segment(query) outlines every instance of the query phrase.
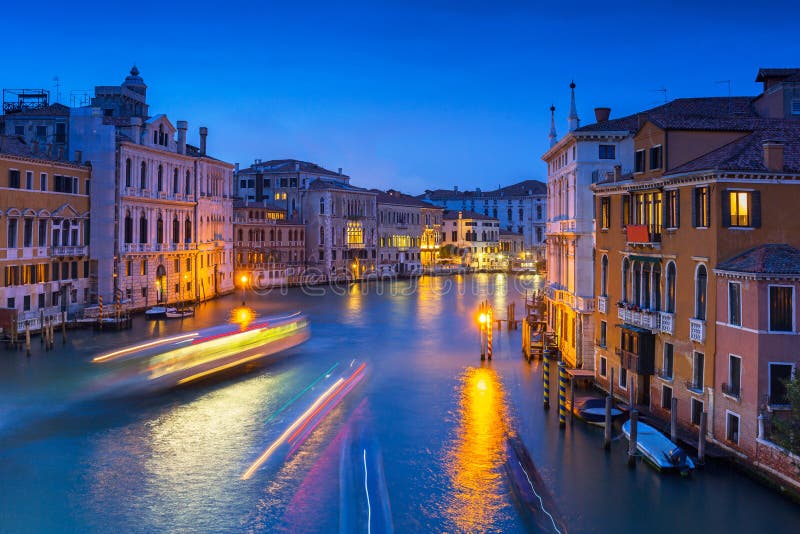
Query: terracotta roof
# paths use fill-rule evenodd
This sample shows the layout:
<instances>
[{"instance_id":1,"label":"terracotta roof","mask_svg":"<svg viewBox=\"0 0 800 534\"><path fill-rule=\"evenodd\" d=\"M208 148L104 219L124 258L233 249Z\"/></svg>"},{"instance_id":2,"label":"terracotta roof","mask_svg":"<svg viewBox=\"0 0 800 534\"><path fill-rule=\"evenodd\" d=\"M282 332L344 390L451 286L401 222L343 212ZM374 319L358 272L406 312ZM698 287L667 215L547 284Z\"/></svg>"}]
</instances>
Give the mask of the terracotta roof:
<instances>
[{"instance_id":1,"label":"terracotta roof","mask_svg":"<svg viewBox=\"0 0 800 534\"><path fill-rule=\"evenodd\" d=\"M423 208L441 208L419 199L413 196L405 194L395 190L384 191L376 189L371 189L371 191L377 194L377 203L380 204L411 206Z\"/></svg>"},{"instance_id":2,"label":"terracotta roof","mask_svg":"<svg viewBox=\"0 0 800 534\"><path fill-rule=\"evenodd\" d=\"M42 151L46 145L40 145L39 151L34 151L32 144L28 144L23 137L11 135L11 136L0 135L0 155L7 155L37 159L50 162L70 164L77 164L76 162L72 162L65 159L59 159L54 156L49 156ZM54 148L52 152L57 153Z\"/></svg>"},{"instance_id":3,"label":"terracotta roof","mask_svg":"<svg viewBox=\"0 0 800 534\"><path fill-rule=\"evenodd\" d=\"M488 220L498 221L497 218L487 216L473 211L467 210L445 210L443 213L443 219L448 220L457 220L460 211L463 219Z\"/></svg>"},{"instance_id":4,"label":"terracotta roof","mask_svg":"<svg viewBox=\"0 0 800 534\"><path fill-rule=\"evenodd\" d=\"M529 191L533 195L547 195L547 188L546 184L538 180L525 180L508 186L486 191L461 191L445 189L426 190L424 194L418 196L419 199L441 200L464 199L492 196L527 196Z\"/></svg>"},{"instance_id":5,"label":"terracotta roof","mask_svg":"<svg viewBox=\"0 0 800 534\"><path fill-rule=\"evenodd\" d=\"M787 244L763 244L745 251L719 264L716 268L721 271L775 275L800 275L800 250Z\"/></svg>"},{"instance_id":6,"label":"terracotta roof","mask_svg":"<svg viewBox=\"0 0 800 534\"><path fill-rule=\"evenodd\" d=\"M763 144L768 141L781 141L784 146L784 167L783 172L800 173L800 121L789 119L762 119L764 120L751 122L750 126L756 129L747 135L675 168L670 170L667 175L680 174L690 172L710 170L747 171L767 172L768 170L764 164Z\"/></svg>"},{"instance_id":7,"label":"terracotta roof","mask_svg":"<svg viewBox=\"0 0 800 534\"><path fill-rule=\"evenodd\" d=\"M800 72L800 68L760 68L755 79L756 82L762 82L769 78L787 78L796 79Z\"/></svg>"},{"instance_id":8,"label":"terracotta roof","mask_svg":"<svg viewBox=\"0 0 800 534\"><path fill-rule=\"evenodd\" d=\"M69 116L70 112L70 108L69 107L59 103L54 103L46 106L35 108L28 108L18 111L7 113L11 117L16 115L23 116Z\"/></svg>"},{"instance_id":9,"label":"terracotta roof","mask_svg":"<svg viewBox=\"0 0 800 534\"><path fill-rule=\"evenodd\" d=\"M347 175L326 169L314 163L293 159L266 160L258 164L253 164L249 167L240 170L239 173L254 173L259 172L265 174L297 172L303 172L317 174L326 174L332 176L341 176L349 178ZM259 167L261 170L257 171L255 167ZM299 163L299 171L296 169Z\"/></svg>"},{"instance_id":10,"label":"terracotta roof","mask_svg":"<svg viewBox=\"0 0 800 534\"><path fill-rule=\"evenodd\" d=\"M756 119L760 118L753 106L754 97L745 96L743 97L706 97L677 99L657 107L621 118L588 125L578 128L575 132L610 131L625 131L636 132L647 120L665 129L709 130L742 131L750 128L740 120L745 118Z\"/></svg>"},{"instance_id":11,"label":"terracotta roof","mask_svg":"<svg viewBox=\"0 0 800 534\"><path fill-rule=\"evenodd\" d=\"M351 185L351 184L335 180L328 180L317 178L310 183L308 187L309 190L323 190L334 189L347 191L362 192L374 194L374 192L367 189Z\"/></svg>"}]
</instances>

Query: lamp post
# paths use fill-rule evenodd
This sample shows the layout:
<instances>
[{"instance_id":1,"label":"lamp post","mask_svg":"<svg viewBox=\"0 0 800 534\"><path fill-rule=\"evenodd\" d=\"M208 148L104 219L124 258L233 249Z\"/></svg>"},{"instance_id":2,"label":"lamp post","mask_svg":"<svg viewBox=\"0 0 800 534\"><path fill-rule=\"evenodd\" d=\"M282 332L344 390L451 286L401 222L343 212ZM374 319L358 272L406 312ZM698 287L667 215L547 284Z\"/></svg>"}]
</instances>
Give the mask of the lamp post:
<instances>
[{"instance_id":1,"label":"lamp post","mask_svg":"<svg viewBox=\"0 0 800 534\"><path fill-rule=\"evenodd\" d=\"M241 285L242 289L242 306L246 306L245 294L246 296L246 286L248 279L247 275L243 274L242 274L240 278Z\"/></svg>"},{"instance_id":2,"label":"lamp post","mask_svg":"<svg viewBox=\"0 0 800 534\"><path fill-rule=\"evenodd\" d=\"M488 320L487 314L483 311L483 307L481 305L481 311L478 316L479 330L479 344L481 361L485 359L484 339L484 335L483 335L486 323Z\"/></svg>"}]
</instances>

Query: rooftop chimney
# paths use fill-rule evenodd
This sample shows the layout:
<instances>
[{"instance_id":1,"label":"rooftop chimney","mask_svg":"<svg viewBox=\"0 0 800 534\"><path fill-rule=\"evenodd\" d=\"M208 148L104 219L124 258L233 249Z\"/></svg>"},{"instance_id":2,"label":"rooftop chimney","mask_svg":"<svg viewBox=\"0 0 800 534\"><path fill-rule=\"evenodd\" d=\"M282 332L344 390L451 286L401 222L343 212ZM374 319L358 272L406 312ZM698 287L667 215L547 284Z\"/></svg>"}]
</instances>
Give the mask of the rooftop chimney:
<instances>
[{"instance_id":1,"label":"rooftop chimney","mask_svg":"<svg viewBox=\"0 0 800 534\"><path fill-rule=\"evenodd\" d=\"M78 163L82 163L82 151L80 150L76 150L75 153L75 161Z\"/></svg>"},{"instance_id":2,"label":"rooftop chimney","mask_svg":"<svg viewBox=\"0 0 800 534\"><path fill-rule=\"evenodd\" d=\"M783 142L774 140L767 140L763 142L764 160L764 164L767 169L771 171L783 172L784 168L784 146Z\"/></svg>"},{"instance_id":3,"label":"rooftop chimney","mask_svg":"<svg viewBox=\"0 0 800 534\"><path fill-rule=\"evenodd\" d=\"M604 122L609 120L611 109L607 107L598 107L594 109L596 121L598 123Z\"/></svg>"},{"instance_id":4,"label":"rooftop chimney","mask_svg":"<svg viewBox=\"0 0 800 534\"><path fill-rule=\"evenodd\" d=\"M188 121L179 120L176 124L177 124L177 130L178 134L177 139L177 152L180 154L186 154L186 143L187 137Z\"/></svg>"},{"instance_id":5,"label":"rooftop chimney","mask_svg":"<svg viewBox=\"0 0 800 534\"><path fill-rule=\"evenodd\" d=\"M52 157L53 154L52 153L53 144L52 143L48 143L46 146L46 154L48 157Z\"/></svg>"},{"instance_id":6,"label":"rooftop chimney","mask_svg":"<svg viewBox=\"0 0 800 534\"><path fill-rule=\"evenodd\" d=\"M141 144L142 126L142 119L139 117L131 117L130 121L131 125L131 134L133 138L134 143Z\"/></svg>"},{"instance_id":7,"label":"rooftop chimney","mask_svg":"<svg viewBox=\"0 0 800 534\"><path fill-rule=\"evenodd\" d=\"M615 164L613 173L614 181L616 182L620 180L622 175L622 169L621 165L616 165Z\"/></svg>"},{"instance_id":8,"label":"rooftop chimney","mask_svg":"<svg viewBox=\"0 0 800 534\"><path fill-rule=\"evenodd\" d=\"M456 185L454 185L453 190L454 192L458 192L458 186Z\"/></svg>"},{"instance_id":9,"label":"rooftop chimney","mask_svg":"<svg viewBox=\"0 0 800 534\"><path fill-rule=\"evenodd\" d=\"M299 171L300 169L300 162L295 162L295 171Z\"/></svg>"},{"instance_id":10,"label":"rooftop chimney","mask_svg":"<svg viewBox=\"0 0 800 534\"><path fill-rule=\"evenodd\" d=\"M208 133L208 128L200 126L199 130L200 138L200 155L206 155L206 141Z\"/></svg>"},{"instance_id":11,"label":"rooftop chimney","mask_svg":"<svg viewBox=\"0 0 800 534\"><path fill-rule=\"evenodd\" d=\"M35 140L31 142L31 150L33 155L38 155L39 149L39 142Z\"/></svg>"},{"instance_id":12,"label":"rooftop chimney","mask_svg":"<svg viewBox=\"0 0 800 534\"><path fill-rule=\"evenodd\" d=\"M342 170L344 170L340 167L339 169L338 167L338 174L341 175L342 175Z\"/></svg>"},{"instance_id":13,"label":"rooftop chimney","mask_svg":"<svg viewBox=\"0 0 800 534\"><path fill-rule=\"evenodd\" d=\"M63 160L64 158L64 148L63 146L59 146L57 150L57 159L59 160Z\"/></svg>"}]
</instances>

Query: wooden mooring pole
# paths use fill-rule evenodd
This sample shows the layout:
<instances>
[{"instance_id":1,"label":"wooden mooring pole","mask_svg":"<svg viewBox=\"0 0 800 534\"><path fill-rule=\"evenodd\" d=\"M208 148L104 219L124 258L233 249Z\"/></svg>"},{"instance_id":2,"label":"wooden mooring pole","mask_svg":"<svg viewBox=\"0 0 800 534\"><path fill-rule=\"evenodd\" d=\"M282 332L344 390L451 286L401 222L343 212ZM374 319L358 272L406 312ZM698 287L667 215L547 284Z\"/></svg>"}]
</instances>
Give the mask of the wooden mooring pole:
<instances>
[{"instance_id":1,"label":"wooden mooring pole","mask_svg":"<svg viewBox=\"0 0 800 534\"><path fill-rule=\"evenodd\" d=\"M612 412L612 396L607 396L605 400L605 416L604 439L604 448L609 450L611 442L612 418L611 416Z\"/></svg>"},{"instance_id":2,"label":"wooden mooring pole","mask_svg":"<svg viewBox=\"0 0 800 534\"><path fill-rule=\"evenodd\" d=\"M628 450L628 465L632 467L635 466L637 451L638 429L638 410L632 409L630 413L629 447Z\"/></svg>"},{"instance_id":3,"label":"wooden mooring pole","mask_svg":"<svg viewBox=\"0 0 800 534\"><path fill-rule=\"evenodd\" d=\"M31 350L30 327L30 322L26 320L25 333L26 341L25 339L26 351L26 356L30 357L31 355Z\"/></svg>"},{"instance_id":4,"label":"wooden mooring pole","mask_svg":"<svg viewBox=\"0 0 800 534\"><path fill-rule=\"evenodd\" d=\"M671 402L670 427L670 438L673 443L677 444L678 422L678 412L677 408L678 404L678 400L676 397L672 397Z\"/></svg>"},{"instance_id":5,"label":"wooden mooring pole","mask_svg":"<svg viewBox=\"0 0 800 534\"><path fill-rule=\"evenodd\" d=\"M62 311L62 324L61 322L62 330L62 345L66 343L67 339L66 328L67 316L66 311Z\"/></svg>"},{"instance_id":6,"label":"wooden mooring pole","mask_svg":"<svg viewBox=\"0 0 800 534\"><path fill-rule=\"evenodd\" d=\"M703 411L701 414L699 429L698 444L698 463L702 465L705 461L706 431L707 433L707 412Z\"/></svg>"}]
</instances>

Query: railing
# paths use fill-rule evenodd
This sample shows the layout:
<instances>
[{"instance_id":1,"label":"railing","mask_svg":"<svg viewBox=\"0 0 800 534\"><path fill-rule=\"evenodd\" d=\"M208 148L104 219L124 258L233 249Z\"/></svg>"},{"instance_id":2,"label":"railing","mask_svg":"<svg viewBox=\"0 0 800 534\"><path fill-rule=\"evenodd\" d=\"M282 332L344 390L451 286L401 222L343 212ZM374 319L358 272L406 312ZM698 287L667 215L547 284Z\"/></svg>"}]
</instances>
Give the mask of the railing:
<instances>
[{"instance_id":1,"label":"railing","mask_svg":"<svg viewBox=\"0 0 800 534\"><path fill-rule=\"evenodd\" d=\"M615 352L620 359L620 364L622 368L628 369L637 372L639 365L639 355L635 353L625 350L617 348Z\"/></svg>"},{"instance_id":2,"label":"railing","mask_svg":"<svg viewBox=\"0 0 800 534\"><path fill-rule=\"evenodd\" d=\"M567 220L565 221L561 221L559 225L559 229L561 233L574 233L576 230L576 220Z\"/></svg>"},{"instance_id":3,"label":"railing","mask_svg":"<svg viewBox=\"0 0 800 534\"><path fill-rule=\"evenodd\" d=\"M53 247L52 252L52 256L83 256L87 254L88 246L59 246L57 247Z\"/></svg>"},{"instance_id":4,"label":"railing","mask_svg":"<svg viewBox=\"0 0 800 534\"><path fill-rule=\"evenodd\" d=\"M646 310L635 310L624 307L618 307L618 318L626 323L652 330L657 330L659 327L659 316L657 312Z\"/></svg>"},{"instance_id":5,"label":"railing","mask_svg":"<svg viewBox=\"0 0 800 534\"><path fill-rule=\"evenodd\" d=\"M685 385L688 390L696 392L701 393L703 392L704 388L703 382L695 379L685 381Z\"/></svg>"},{"instance_id":6,"label":"railing","mask_svg":"<svg viewBox=\"0 0 800 534\"><path fill-rule=\"evenodd\" d=\"M706 331L706 325L704 320L697 319L689 319L690 323L690 340L702 343L705 341Z\"/></svg>"},{"instance_id":7,"label":"railing","mask_svg":"<svg viewBox=\"0 0 800 534\"><path fill-rule=\"evenodd\" d=\"M361 249L365 248L365 244L363 243L348 243L347 246L348 249Z\"/></svg>"},{"instance_id":8,"label":"railing","mask_svg":"<svg viewBox=\"0 0 800 534\"><path fill-rule=\"evenodd\" d=\"M721 389L722 393L726 395L734 398L741 401L741 385L734 385L726 383L721 383Z\"/></svg>"},{"instance_id":9,"label":"railing","mask_svg":"<svg viewBox=\"0 0 800 534\"><path fill-rule=\"evenodd\" d=\"M665 312L659 312L660 322L660 331L666 333L670 335L674 333L674 314Z\"/></svg>"},{"instance_id":10,"label":"railing","mask_svg":"<svg viewBox=\"0 0 800 534\"><path fill-rule=\"evenodd\" d=\"M598 296L597 299L597 310L601 313L607 314L608 301L608 297L604 296Z\"/></svg>"},{"instance_id":11,"label":"railing","mask_svg":"<svg viewBox=\"0 0 800 534\"><path fill-rule=\"evenodd\" d=\"M575 302L576 304L575 309L580 312L587 313L592 313L595 308L595 301L593 298L575 297Z\"/></svg>"},{"instance_id":12,"label":"railing","mask_svg":"<svg viewBox=\"0 0 800 534\"><path fill-rule=\"evenodd\" d=\"M669 381L673 381L673 372L671 369L667 370L667 369L656 368L654 374L659 378L663 380Z\"/></svg>"}]
</instances>

